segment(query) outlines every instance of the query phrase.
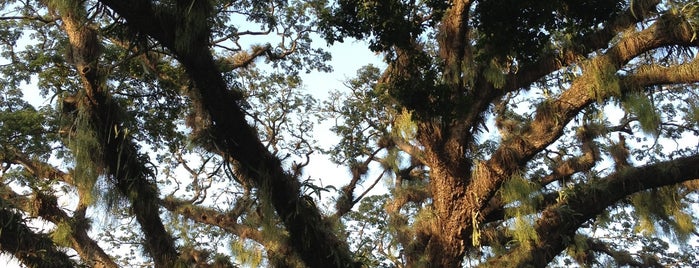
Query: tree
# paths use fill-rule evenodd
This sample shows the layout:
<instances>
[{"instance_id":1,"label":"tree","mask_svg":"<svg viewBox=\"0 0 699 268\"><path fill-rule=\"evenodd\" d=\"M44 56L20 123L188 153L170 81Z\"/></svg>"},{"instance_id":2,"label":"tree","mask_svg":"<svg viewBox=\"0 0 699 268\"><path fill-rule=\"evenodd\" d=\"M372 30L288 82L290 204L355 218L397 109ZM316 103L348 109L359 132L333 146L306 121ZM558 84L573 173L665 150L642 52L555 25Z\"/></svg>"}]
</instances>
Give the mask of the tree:
<instances>
[{"instance_id":1,"label":"tree","mask_svg":"<svg viewBox=\"0 0 699 268\"><path fill-rule=\"evenodd\" d=\"M697 199L699 114L697 106L699 6L695 1L363 1L190 1L103 0L99 1L3 1L2 54L6 61L0 92L0 160L3 164L1 249L28 265L112 267L145 259L154 267L261 265L280 267L354 267L383 265L401 267L457 267L463 265L506 267L543 266L555 261L643 266L697 263L686 241L697 234L690 204ZM386 56L386 70L367 65L346 83L347 89L320 105L301 91L300 71L327 70L328 54L311 46L313 34L322 34L331 44L348 38L367 39L371 50ZM339 143L323 152L350 171L350 181L344 186L321 188L303 176L316 149L311 134L313 114L335 119ZM37 109L22 99L23 83L34 83L53 103ZM278 44L245 44L244 38L262 35L279 35ZM336 190L334 210L327 211L318 206L321 193ZM138 244L145 254L108 255L105 249L122 248ZM668 246L661 236L670 234L686 253L664 252ZM387 194L372 196L371 191L381 179L390 183ZM51 223L48 233L33 229L29 218ZM108 215L109 221L95 225L96 215ZM63 249L71 248L79 258L71 258ZM628 249L641 246L645 255ZM111 226L126 224L118 233ZM258 66L262 59L273 68ZM69 199L75 205L59 206ZM647 253L663 252L659 258Z\"/></svg>"}]
</instances>

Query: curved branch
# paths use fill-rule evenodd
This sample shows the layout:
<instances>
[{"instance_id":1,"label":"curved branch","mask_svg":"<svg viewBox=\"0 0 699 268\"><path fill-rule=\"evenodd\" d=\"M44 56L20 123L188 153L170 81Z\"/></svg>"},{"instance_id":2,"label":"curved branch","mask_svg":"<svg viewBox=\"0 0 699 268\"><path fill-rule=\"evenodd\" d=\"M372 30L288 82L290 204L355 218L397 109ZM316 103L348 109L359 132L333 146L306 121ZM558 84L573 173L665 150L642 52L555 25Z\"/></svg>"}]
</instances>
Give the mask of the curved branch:
<instances>
[{"instance_id":1,"label":"curved branch","mask_svg":"<svg viewBox=\"0 0 699 268\"><path fill-rule=\"evenodd\" d=\"M589 67L582 76L575 80L569 89L562 93L558 99L542 105L538 108L536 116L522 136L504 141L487 162L485 171L479 176L475 176L467 192L482 198L476 200L472 200L474 208L481 209L488 204L488 200L493 196L503 181L508 178L523 164L558 138L568 123L585 107L599 99L606 99L612 97L615 92L598 92L590 88L591 80L603 70ZM662 46L679 43L699 45L699 41L692 39L692 33L690 27L687 23L678 23L677 18L669 15L660 19L648 28L634 35L626 36L604 54L592 60L591 66L607 66L602 68L610 68L616 70L640 54ZM636 87L624 87L624 83L620 85L622 91L635 90ZM694 74L687 81L696 78L699 82L699 77Z\"/></svg>"},{"instance_id":2,"label":"curved branch","mask_svg":"<svg viewBox=\"0 0 699 268\"><path fill-rule=\"evenodd\" d=\"M508 79L508 84L504 87L509 91L515 90L526 86L540 79L544 76L567 65L578 61L590 52L607 47L610 41L619 33L640 22L651 13L660 2L660 0L645 0L641 1L635 1L636 10L628 10L611 23L599 31L584 37L582 42L576 42L573 46L563 48L558 52L546 55L536 62L528 66L523 66L519 72L510 75ZM583 47L581 49L575 47Z\"/></svg>"},{"instance_id":3,"label":"curved branch","mask_svg":"<svg viewBox=\"0 0 699 268\"><path fill-rule=\"evenodd\" d=\"M672 185L692 180L699 180L699 156L691 156L633 168L630 167L599 180L575 188L557 203L548 207L541 213L542 217L536 222L535 229L539 236L539 241L531 243L530 247L518 247L509 253L489 261L488 265L500 266L506 264L506 266L519 267L529 264L547 264L567 246L565 240L573 236L577 230L584 223L598 215L621 200L634 193L654 188Z\"/></svg>"}]
</instances>

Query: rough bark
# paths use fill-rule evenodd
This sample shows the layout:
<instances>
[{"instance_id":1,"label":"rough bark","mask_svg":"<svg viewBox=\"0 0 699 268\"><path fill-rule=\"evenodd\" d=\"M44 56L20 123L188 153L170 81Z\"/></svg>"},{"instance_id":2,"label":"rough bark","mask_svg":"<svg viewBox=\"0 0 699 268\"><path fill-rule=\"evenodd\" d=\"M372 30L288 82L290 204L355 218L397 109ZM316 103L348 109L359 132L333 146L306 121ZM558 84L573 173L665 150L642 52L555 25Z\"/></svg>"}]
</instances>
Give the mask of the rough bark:
<instances>
[{"instance_id":1,"label":"rough bark","mask_svg":"<svg viewBox=\"0 0 699 268\"><path fill-rule=\"evenodd\" d=\"M582 61L585 55L596 49L606 48L619 31L630 29L647 15L659 1L645 1L642 10L627 11L601 30L585 37L583 52L577 48L565 49L563 53L547 56L515 73L510 73L503 90L496 89L482 78L476 78L472 95L473 101L465 114L453 121L439 122L421 122L418 127L418 139L424 147L425 164L430 167L430 182L437 225L441 228L431 235L425 249L428 258L434 258L433 262L445 267L454 267L459 265L467 246L466 241L487 214L498 209L488 208L496 192L505 180L509 178L538 153L560 137L566 125L584 108L598 100L613 97L611 92L595 92L590 87L590 79L604 70L589 68L557 99L539 108L536 118L529 124L521 136L505 139L489 159L472 168L467 158L469 145L472 141L469 137L477 131L482 115L493 101L507 92L515 91L568 64ZM669 21L679 22L667 15L657 23L635 35L625 36L601 56L591 60L595 65L617 70L632 59L643 53L662 46L673 44L690 44L692 34L685 22L669 28ZM440 40L440 51L445 59L447 75L456 57L462 61L469 56L460 53L468 48L466 43L461 40L467 30L467 26L456 24L464 21L461 2L457 1L446 15L440 30L442 35L451 37ZM674 81L683 82L696 81L687 66L681 74L673 76ZM469 90L457 81L446 80L447 83L455 83L462 93ZM654 78L655 82L668 82L669 75ZM593 164L595 160L585 159L585 166ZM641 86L651 84L638 79Z\"/></svg>"},{"instance_id":2,"label":"rough bark","mask_svg":"<svg viewBox=\"0 0 699 268\"><path fill-rule=\"evenodd\" d=\"M467 56L472 56L467 53L470 47L468 35L469 31L468 23L469 11L472 1L466 0L458 0L453 2L442 21L439 39L440 51L440 56L445 62L445 70L444 77L446 82L454 85L453 94L457 94L462 88L465 79L469 79L472 77L463 77L463 68L472 62L465 62Z\"/></svg>"}]
</instances>

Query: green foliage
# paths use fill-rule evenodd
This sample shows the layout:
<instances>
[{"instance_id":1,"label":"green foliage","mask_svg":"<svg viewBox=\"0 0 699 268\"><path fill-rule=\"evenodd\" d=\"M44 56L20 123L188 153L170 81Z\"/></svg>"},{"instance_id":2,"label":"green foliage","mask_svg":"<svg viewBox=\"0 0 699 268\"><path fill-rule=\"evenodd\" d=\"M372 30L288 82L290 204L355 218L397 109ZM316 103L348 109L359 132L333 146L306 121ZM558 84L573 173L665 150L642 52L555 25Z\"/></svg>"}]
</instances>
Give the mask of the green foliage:
<instances>
[{"instance_id":1,"label":"green foliage","mask_svg":"<svg viewBox=\"0 0 699 268\"><path fill-rule=\"evenodd\" d=\"M361 200L356 210L349 212L343 221L345 226L344 230L349 234L348 238L352 247L355 249L354 254L357 259L362 261L363 264L372 267L378 267L383 263L396 261L392 255L400 251L400 246L395 239L396 225L390 223L387 219L386 206L388 201L389 195L376 195L367 197ZM377 246L383 247L384 252L378 252L375 250Z\"/></svg>"},{"instance_id":2,"label":"green foliage","mask_svg":"<svg viewBox=\"0 0 699 268\"><path fill-rule=\"evenodd\" d=\"M528 247L530 241L538 241L539 239L534 227L534 219L533 214L537 212L538 205L543 199L539 192L541 186L523 178L521 174L508 179L501 189L500 194L503 200L508 206L505 212L508 218L513 219L512 226L510 231L514 239L524 247Z\"/></svg>"},{"instance_id":3,"label":"green foliage","mask_svg":"<svg viewBox=\"0 0 699 268\"><path fill-rule=\"evenodd\" d=\"M625 1L616 0L612 1L599 0L591 1L562 0L552 1L521 1L517 0L499 1L490 0L488 1L479 1L476 7L476 24L480 34L477 46L482 50L481 57L487 59L494 58L502 60L508 57L512 57L521 63L533 62L551 47L551 38L553 34L574 35L571 39L576 40L595 29L597 25L607 20L620 12Z\"/></svg>"},{"instance_id":4,"label":"green foliage","mask_svg":"<svg viewBox=\"0 0 699 268\"><path fill-rule=\"evenodd\" d=\"M73 231L71 224L67 222L63 221L58 223L51 233L51 238L57 245L65 247L71 247L71 238Z\"/></svg>"},{"instance_id":5,"label":"green foliage","mask_svg":"<svg viewBox=\"0 0 699 268\"><path fill-rule=\"evenodd\" d=\"M351 92L343 94L338 92L333 93L329 101L324 102L323 115L327 118L336 118L335 123L331 130L342 138L339 143L330 150L331 159L337 163L351 163L361 156L373 150L373 146L377 145L381 137L386 136L392 115L386 94L381 88L375 87L381 73L377 67L370 65L364 67L357 71L357 77L347 81L346 85Z\"/></svg>"},{"instance_id":6,"label":"green foliage","mask_svg":"<svg viewBox=\"0 0 699 268\"><path fill-rule=\"evenodd\" d=\"M631 197L631 203L633 204L638 222L635 228L636 231L649 235L656 234L661 234L657 228L660 227L665 234L672 234L677 241L684 244L696 228L691 216L685 212L688 205L681 201L682 197L679 195L677 186L669 186L638 193Z\"/></svg>"},{"instance_id":7,"label":"green foliage","mask_svg":"<svg viewBox=\"0 0 699 268\"><path fill-rule=\"evenodd\" d=\"M411 47L411 40L423 34L427 27L436 25L448 7L448 3L444 1L427 0L419 1L391 0L340 0L323 16L321 25L326 39L330 42L338 41L342 42L347 37L361 39L368 37L372 37L369 48L375 51L387 51L393 46L407 48ZM425 16L429 19L424 20Z\"/></svg>"},{"instance_id":8,"label":"green foliage","mask_svg":"<svg viewBox=\"0 0 699 268\"><path fill-rule=\"evenodd\" d=\"M626 94L622 100L622 105L627 112L634 114L637 118L642 131L647 134L658 135L659 127L661 121L660 114L650 98L646 94L638 92L631 92L633 93Z\"/></svg>"},{"instance_id":9,"label":"green foliage","mask_svg":"<svg viewBox=\"0 0 699 268\"><path fill-rule=\"evenodd\" d=\"M35 110L32 106L21 100L15 99L3 100L0 96L0 144L6 144L0 148L0 156L10 154L11 156L14 152L34 155L38 157L45 157L50 151L50 145L45 141L51 137L44 125L45 120L47 120L46 116L40 111Z\"/></svg>"}]
</instances>

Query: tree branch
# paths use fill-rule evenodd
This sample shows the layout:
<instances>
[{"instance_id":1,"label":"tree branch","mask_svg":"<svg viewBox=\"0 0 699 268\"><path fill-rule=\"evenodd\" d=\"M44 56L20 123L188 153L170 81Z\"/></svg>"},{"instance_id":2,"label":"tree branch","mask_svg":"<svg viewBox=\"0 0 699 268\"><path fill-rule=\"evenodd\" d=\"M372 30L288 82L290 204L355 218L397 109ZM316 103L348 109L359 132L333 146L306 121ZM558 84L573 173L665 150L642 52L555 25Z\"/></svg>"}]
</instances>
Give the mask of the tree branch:
<instances>
[{"instance_id":1,"label":"tree branch","mask_svg":"<svg viewBox=\"0 0 699 268\"><path fill-rule=\"evenodd\" d=\"M207 1L179 1L174 12L155 12L148 1L100 0L126 19L130 27L155 39L172 51L186 70L195 85L195 89L191 91L193 101L201 102L203 109L211 116L212 124L211 134L218 152L234 159L238 162L239 172L252 179L261 192L268 197L289 233L291 245L309 267L326 267L330 265L349 267L359 266L352 258L347 245L338 239L316 206L301 197L300 183L283 169L280 160L268 152L257 136L256 130L248 125L243 111L237 102L243 97L240 93L229 89L213 59L209 46L209 30L207 25L198 20L209 17L211 8ZM190 29L191 36L174 34L177 27ZM194 17L199 21L189 21Z\"/></svg>"},{"instance_id":2,"label":"tree branch","mask_svg":"<svg viewBox=\"0 0 699 268\"><path fill-rule=\"evenodd\" d=\"M55 196L45 194L38 192L34 195L33 200L24 196L19 195L7 186L0 183L0 198L12 205L12 206L28 213L34 214L57 225L62 224L66 224L70 226L69 238L71 246L80 256L84 263L96 268L118 267L114 261L104 251L87 233L89 226L82 214L76 213L75 217L70 217L59 207Z\"/></svg>"},{"instance_id":3,"label":"tree branch","mask_svg":"<svg viewBox=\"0 0 699 268\"><path fill-rule=\"evenodd\" d=\"M539 241L530 243L530 247L521 246L506 254L489 261L488 265L500 266L505 264L518 267L528 264L547 264L567 246L566 241L571 238L582 224L595 217L614 204L634 193L654 188L672 185L692 180L699 179L699 156L691 156L633 168L627 168L597 181L593 181L586 185L582 185L575 188L557 203L548 207L541 213L542 217L536 222L535 229L539 237Z\"/></svg>"},{"instance_id":4,"label":"tree branch","mask_svg":"<svg viewBox=\"0 0 699 268\"><path fill-rule=\"evenodd\" d=\"M521 136L504 141L485 164L480 176L475 176L467 191L480 198L470 207L481 209L485 206L504 180L509 177L523 164L558 138L561 134L564 128L583 108L599 99L606 99L612 97L615 93L590 88L595 76L605 71L599 68L609 68L616 70L640 54L662 46L674 44L689 44L693 38L690 26L685 22L676 20L679 18L667 15L646 29L635 34L626 36L604 54L591 60L590 66L608 66L595 68L591 67L585 70L582 76L575 80L569 89L563 92L559 98L549 103L545 103L538 108L536 115L526 131ZM694 40L694 45L699 45L699 41ZM629 87L621 90L631 90Z\"/></svg>"},{"instance_id":5,"label":"tree branch","mask_svg":"<svg viewBox=\"0 0 699 268\"><path fill-rule=\"evenodd\" d=\"M105 74L101 72L97 63L101 53L99 49L97 31L89 26L80 15L79 6L59 10L71 47L71 53L74 60L74 64L83 83L84 97L78 102L79 110L88 116L90 123L83 127L94 134L98 141L100 154L90 156L95 165L106 168L106 173L110 176L120 193L130 201L134 213L145 237L145 247L154 259L156 267L171 267L177 259L178 254L175 248L174 241L165 229L159 215L157 186L147 178L154 174L145 166L136 146L130 138L124 128L120 116L121 109L116 102L112 100L107 91Z\"/></svg>"},{"instance_id":6,"label":"tree branch","mask_svg":"<svg viewBox=\"0 0 699 268\"><path fill-rule=\"evenodd\" d=\"M548 74L584 58L584 56L593 51L607 47L610 41L621 32L631 27L640 22L651 13L660 2L659 0L643 0L641 1L635 1L636 10L628 10L619 16L611 23L599 31L583 37L581 42L577 42L554 53L549 54L528 66L524 66L517 72L509 75L508 82L505 87L507 92L519 89L528 85Z\"/></svg>"},{"instance_id":7,"label":"tree branch","mask_svg":"<svg viewBox=\"0 0 699 268\"><path fill-rule=\"evenodd\" d=\"M0 233L0 250L11 254L29 267L75 267L76 263L64 252L58 250L56 246L51 239L44 234L38 234L32 231L25 223L21 214L12 211L6 208L0 209L0 226L4 227Z\"/></svg>"}]
</instances>

